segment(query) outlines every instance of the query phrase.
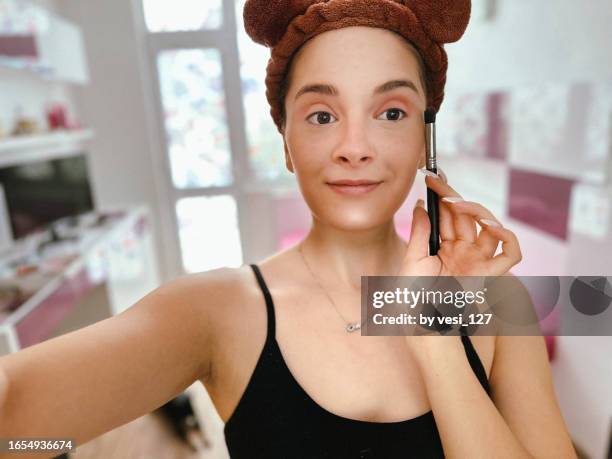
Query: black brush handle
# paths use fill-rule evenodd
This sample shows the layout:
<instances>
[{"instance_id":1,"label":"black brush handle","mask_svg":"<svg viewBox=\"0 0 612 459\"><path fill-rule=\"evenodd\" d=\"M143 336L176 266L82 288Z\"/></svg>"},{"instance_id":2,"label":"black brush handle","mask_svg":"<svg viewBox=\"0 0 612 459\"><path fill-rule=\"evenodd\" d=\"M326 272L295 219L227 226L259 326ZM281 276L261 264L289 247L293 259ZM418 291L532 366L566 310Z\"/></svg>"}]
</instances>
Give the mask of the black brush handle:
<instances>
[{"instance_id":1,"label":"black brush handle","mask_svg":"<svg viewBox=\"0 0 612 459\"><path fill-rule=\"evenodd\" d=\"M439 236L439 206L437 193L428 187L427 190L427 211L429 216L431 231L430 230L429 247L429 255L431 256L436 255L440 247ZM428 168L429 171L437 173L437 168Z\"/></svg>"}]
</instances>

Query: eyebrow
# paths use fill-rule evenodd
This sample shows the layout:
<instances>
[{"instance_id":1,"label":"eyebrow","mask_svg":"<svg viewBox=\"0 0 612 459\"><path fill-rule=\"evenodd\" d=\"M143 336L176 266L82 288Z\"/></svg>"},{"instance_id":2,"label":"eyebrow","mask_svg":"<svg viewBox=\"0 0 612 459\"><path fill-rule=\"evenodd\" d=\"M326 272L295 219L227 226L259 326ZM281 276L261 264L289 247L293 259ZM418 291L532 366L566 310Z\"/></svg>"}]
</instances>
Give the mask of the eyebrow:
<instances>
[{"instance_id":1,"label":"eyebrow","mask_svg":"<svg viewBox=\"0 0 612 459\"><path fill-rule=\"evenodd\" d=\"M400 79L398 80L390 80L375 88L373 95L378 95L398 88L405 87L410 89L419 94L419 92L416 86L411 80ZM318 83L320 84L310 84L303 87L298 91L294 99L295 100L302 95L306 93L316 93L333 96L337 96L340 92L332 85Z\"/></svg>"}]
</instances>

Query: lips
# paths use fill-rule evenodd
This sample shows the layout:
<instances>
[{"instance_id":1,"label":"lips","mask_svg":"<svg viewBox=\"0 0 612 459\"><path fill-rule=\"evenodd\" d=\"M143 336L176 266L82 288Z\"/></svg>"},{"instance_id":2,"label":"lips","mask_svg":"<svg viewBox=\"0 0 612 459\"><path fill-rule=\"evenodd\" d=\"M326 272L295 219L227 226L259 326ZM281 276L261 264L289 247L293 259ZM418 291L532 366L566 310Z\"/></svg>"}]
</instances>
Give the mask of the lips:
<instances>
[{"instance_id":1,"label":"lips","mask_svg":"<svg viewBox=\"0 0 612 459\"><path fill-rule=\"evenodd\" d=\"M358 195L370 192L379 186L383 182L361 179L363 180L340 180L327 183L333 190L341 194L348 195Z\"/></svg>"},{"instance_id":2,"label":"lips","mask_svg":"<svg viewBox=\"0 0 612 459\"><path fill-rule=\"evenodd\" d=\"M346 179L348 180L340 180L329 182L327 183L331 185L347 186L351 186L370 185L381 183L380 181L377 181L365 179L350 180Z\"/></svg>"}]
</instances>

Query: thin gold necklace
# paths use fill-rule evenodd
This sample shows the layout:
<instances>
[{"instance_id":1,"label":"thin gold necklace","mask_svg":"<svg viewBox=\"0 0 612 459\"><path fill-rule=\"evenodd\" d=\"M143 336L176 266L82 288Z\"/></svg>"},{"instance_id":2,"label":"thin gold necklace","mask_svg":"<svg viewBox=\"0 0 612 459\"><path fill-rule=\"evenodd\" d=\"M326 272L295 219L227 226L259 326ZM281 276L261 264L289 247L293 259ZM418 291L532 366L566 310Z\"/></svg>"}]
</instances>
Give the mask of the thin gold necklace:
<instances>
[{"instance_id":1,"label":"thin gold necklace","mask_svg":"<svg viewBox=\"0 0 612 459\"><path fill-rule=\"evenodd\" d=\"M338 315L346 325L345 326L345 331L349 333L353 332L362 328L362 327L365 322L350 322L345 319L340 312L336 304L325 288L324 288L306 260L305 256L302 249L303 247L303 240L298 245L298 250L305 265L313 278L319 287L325 294L330 301ZM399 268L395 275L397 276L401 270L402 266L401 263Z\"/></svg>"}]
</instances>

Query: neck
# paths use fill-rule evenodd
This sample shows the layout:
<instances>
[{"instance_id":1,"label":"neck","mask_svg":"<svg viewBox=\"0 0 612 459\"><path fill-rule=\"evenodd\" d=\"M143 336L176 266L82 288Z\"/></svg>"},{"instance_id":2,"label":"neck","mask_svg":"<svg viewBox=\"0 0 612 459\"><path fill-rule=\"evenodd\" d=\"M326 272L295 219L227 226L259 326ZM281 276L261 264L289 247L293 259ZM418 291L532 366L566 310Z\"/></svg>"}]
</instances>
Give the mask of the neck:
<instances>
[{"instance_id":1,"label":"neck","mask_svg":"<svg viewBox=\"0 0 612 459\"><path fill-rule=\"evenodd\" d=\"M332 282L359 291L361 283L361 276L395 276L399 270L405 253L407 244L397 233L392 220L385 224L371 229L356 231L347 231L325 225L315 219L308 234L302 242L302 252L308 264L318 278L328 284Z\"/></svg>"}]
</instances>

